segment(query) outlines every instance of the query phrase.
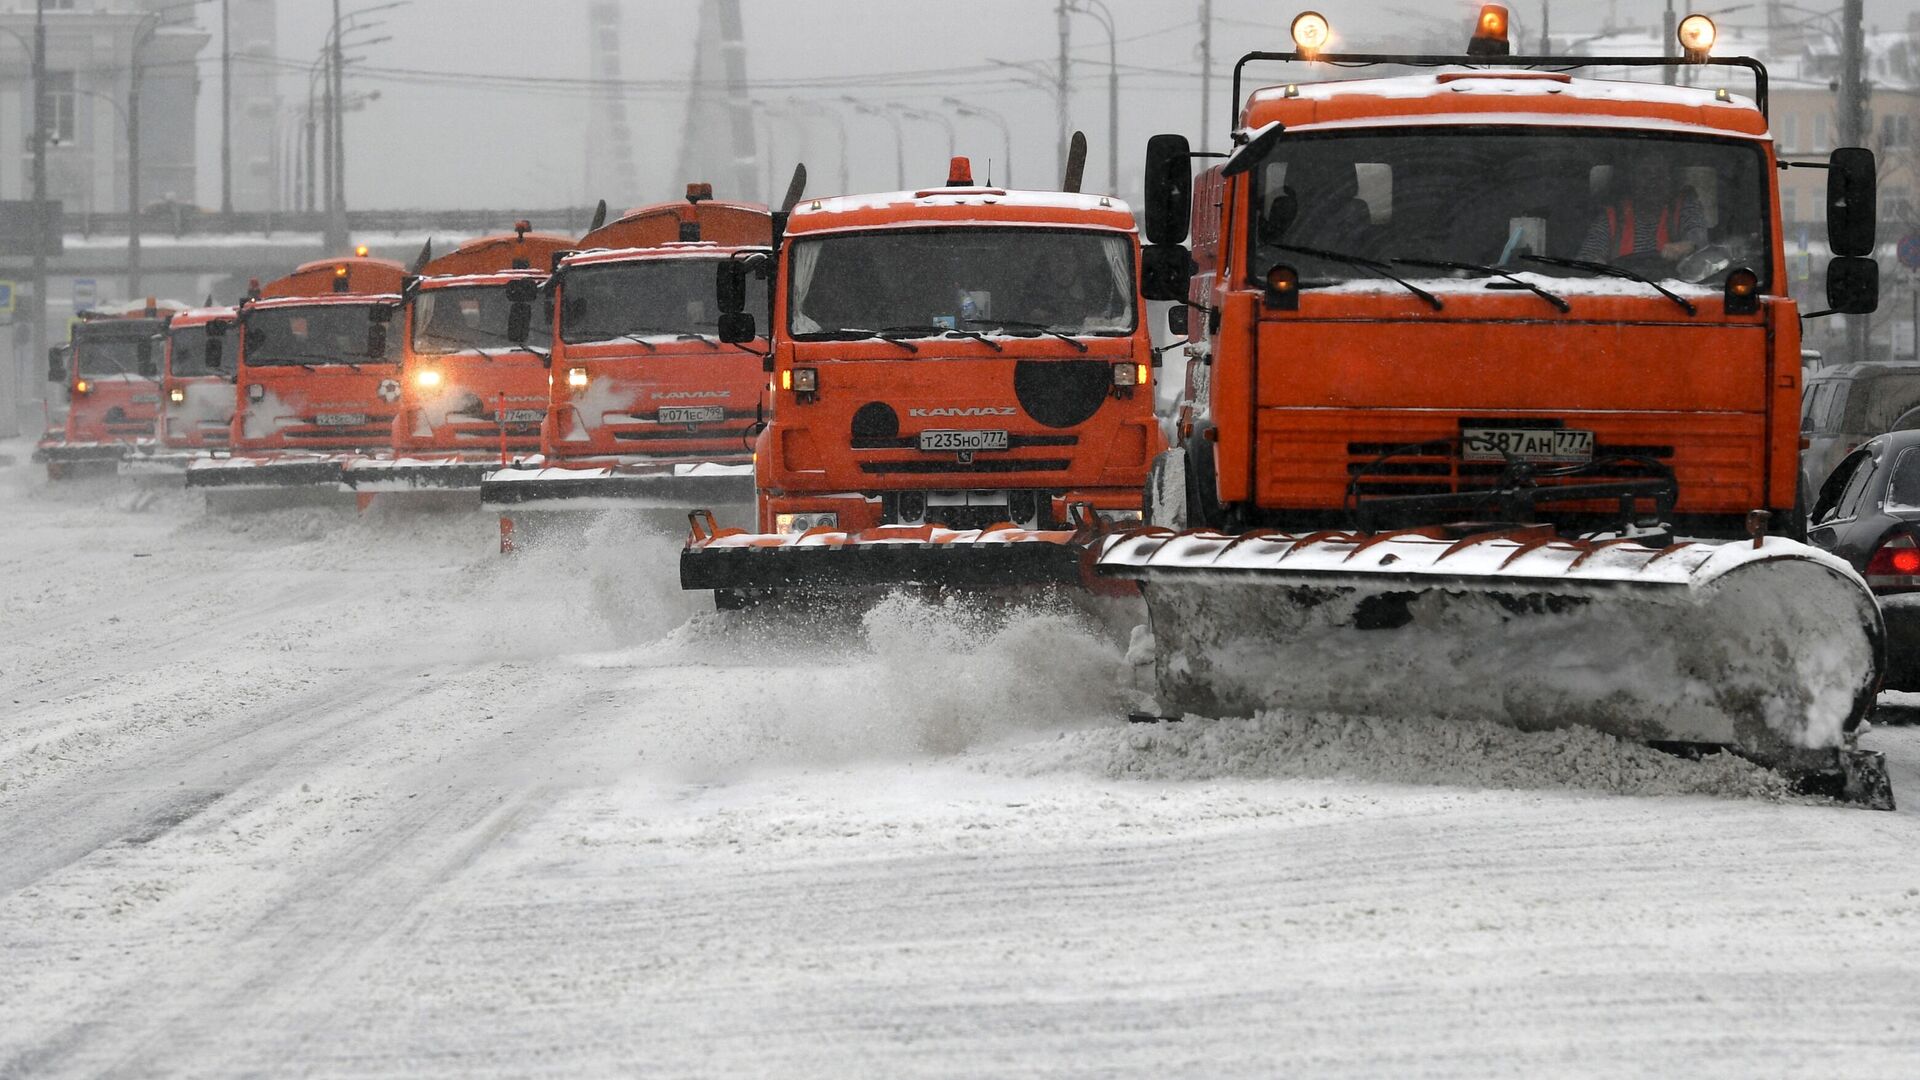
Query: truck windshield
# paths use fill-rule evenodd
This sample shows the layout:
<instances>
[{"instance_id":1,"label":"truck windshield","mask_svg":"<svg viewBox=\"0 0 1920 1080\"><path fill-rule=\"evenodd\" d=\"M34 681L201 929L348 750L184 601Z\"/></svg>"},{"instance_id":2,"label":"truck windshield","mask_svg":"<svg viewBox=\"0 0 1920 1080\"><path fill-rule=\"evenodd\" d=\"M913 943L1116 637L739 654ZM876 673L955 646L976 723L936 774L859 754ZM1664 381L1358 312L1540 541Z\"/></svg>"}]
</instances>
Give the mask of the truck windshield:
<instances>
[{"instance_id":1,"label":"truck windshield","mask_svg":"<svg viewBox=\"0 0 1920 1080\"><path fill-rule=\"evenodd\" d=\"M412 347L417 353L444 354L467 350L506 348L514 347L507 334L510 305L505 284L422 289L414 298ZM550 343L551 333L547 303L536 302L531 305L532 318L526 344L542 348Z\"/></svg>"},{"instance_id":2,"label":"truck windshield","mask_svg":"<svg viewBox=\"0 0 1920 1080\"><path fill-rule=\"evenodd\" d=\"M1284 136L1253 169L1248 272L1258 281L1277 262L1296 267L1305 285L1379 277L1378 267L1302 253L1300 247L1391 265L1393 259L1448 260L1563 277L1595 277L1599 269L1534 262L1528 256L1599 263L1655 279L1720 284L1731 269L1747 266L1767 282L1769 274L1768 191L1762 147L1753 142L1635 132L1631 134L1519 128L1450 128L1442 132L1410 127L1382 133ZM1434 277L1432 269L1408 269L1409 276Z\"/></svg>"},{"instance_id":3,"label":"truck windshield","mask_svg":"<svg viewBox=\"0 0 1920 1080\"><path fill-rule=\"evenodd\" d=\"M142 376L141 354L143 342L147 351L147 371L153 371L160 358L161 344L157 336L150 337L108 336L85 336L76 342L73 352L77 359L77 373L96 377L120 374Z\"/></svg>"},{"instance_id":4,"label":"truck windshield","mask_svg":"<svg viewBox=\"0 0 1920 1080\"><path fill-rule=\"evenodd\" d=\"M176 378L223 374L208 368L205 363L206 349L209 333L207 324L174 329L170 335L169 373Z\"/></svg>"},{"instance_id":5,"label":"truck windshield","mask_svg":"<svg viewBox=\"0 0 1920 1080\"><path fill-rule=\"evenodd\" d=\"M897 327L970 329L992 333L996 325L1029 333L1038 328L1073 334L1122 334L1135 329L1136 294L1132 237L1127 234L1064 229L967 227L874 231L795 241L790 259L789 328L794 335L879 331Z\"/></svg>"},{"instance_id":6,"label":"truck windshield","mask_svg":"<svg viewBox=\"0 0 1920 1080\"><path fill-rule=\"evenodd\" d=\"M392 344L379 355L369 355L367 349L373 304L331 304L266 309L249 312L246 323L245 362L247 366L292 366L322 364L345 364L392 363Z\"/></svg>"},{"instance_id":7,"label":"truck windshield","mask_svg":"<svg viewBox=\"0 0 1920 1080\"><path fill-rule=\"evenodd\" d=\"M656 258L624 263L589 265L567 269L562 288L561 339L570 344L599 342L625 338L717 338L716 259ZM765 289L748 288L748 311L755 315L757 325L765 326Z\"/></svg>"}]
</instances>

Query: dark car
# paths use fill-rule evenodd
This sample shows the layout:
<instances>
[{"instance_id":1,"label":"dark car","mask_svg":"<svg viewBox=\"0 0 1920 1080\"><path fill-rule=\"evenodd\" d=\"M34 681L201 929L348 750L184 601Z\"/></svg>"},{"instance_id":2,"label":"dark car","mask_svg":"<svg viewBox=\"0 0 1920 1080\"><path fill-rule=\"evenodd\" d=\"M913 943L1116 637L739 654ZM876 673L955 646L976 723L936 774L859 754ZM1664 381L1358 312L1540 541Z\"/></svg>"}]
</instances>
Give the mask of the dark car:
<instances>
[{"instance_id":1,"label":"dark car","mask_svg":"<svg viewBox=\"0 0 1920 1080\"><path fill-rule=\"evenodd\" d=\"M1859 363L1829 366L1807 374L1802 397L1802 436L1806 447L1801 454L1801 489L1809 503L1825 477L1829 476L1844 457L1872 437L1881 433L1920 428L1920 363Z\"/></svg>"},{"instance_id":2,"label":"dark car","mask_svg":"<svg viewBox=\"0 0 1920 1080\"><path fill-rule=\"evenodd\" d=\"M1920 690L1920 431L1890 432L1870 439L1845 456L1818 491L1809 522L1808 541L1845 559L1863 576L1881 604L1888 634L1887 690Z\"/></svg>"}]
</instances>

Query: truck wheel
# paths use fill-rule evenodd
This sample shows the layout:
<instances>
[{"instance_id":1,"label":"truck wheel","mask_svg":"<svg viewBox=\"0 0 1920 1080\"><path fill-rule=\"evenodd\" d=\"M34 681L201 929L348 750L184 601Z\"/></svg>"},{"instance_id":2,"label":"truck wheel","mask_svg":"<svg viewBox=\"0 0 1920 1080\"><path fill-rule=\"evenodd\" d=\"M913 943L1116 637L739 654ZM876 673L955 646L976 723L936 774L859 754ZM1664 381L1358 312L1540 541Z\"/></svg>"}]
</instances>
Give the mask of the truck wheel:
<instances>
[{"instance_id":1,"label":"truck wheel","mask_svg":"<svg viewBox=\"0 0 1920 1080\"><path fill-rule=\"evenodd\" d=\"M1144 494L1143 514L1148 525L1181 530L1188 528L1188 504L1186 459L1183 451L1174 448L1157 455L1151 467Z\"/></svg>"},{"instance_id":2,"label":"truck wheel","mask_svg":"<svg viewBox=\"0 0 1920 1080\"><path fill-rule=\"evenodd\" d=\"M1210 443L1203 438L1193 438L1188 442L1185 456L1186 528L1219 528L1223 523L1223 514L1218 499L1218 491Z\"/></svg>"}]
</instances>

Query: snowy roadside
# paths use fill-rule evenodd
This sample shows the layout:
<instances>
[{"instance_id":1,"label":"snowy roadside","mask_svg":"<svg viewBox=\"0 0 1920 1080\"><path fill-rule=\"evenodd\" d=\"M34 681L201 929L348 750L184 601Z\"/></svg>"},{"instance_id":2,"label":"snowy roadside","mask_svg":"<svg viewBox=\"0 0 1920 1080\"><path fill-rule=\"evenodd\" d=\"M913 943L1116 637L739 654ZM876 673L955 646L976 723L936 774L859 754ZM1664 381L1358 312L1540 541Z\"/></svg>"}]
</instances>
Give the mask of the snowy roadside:
<instances>
[{"instance_id":1,"label":"snowy roadside","mask_svg":"<svg viewBox=\"0 0 1920 1080\"><path fill-rule=\"evenodd\" d=\"M497 558L483 517L288 512L211 518L183 493L140 495L114 484L48 490L23 466L0 470L0 623L0 956L0 1075L1143 1075L1672 1073L1724 1076L1832 1070L1896 1076L1916 1064L1910 989L1920 975L1920 814L1869 814L1787 797L1769 775L1733 761L1685 762L1596 737L1287 717L1130 727L1124 653L1116 638L1058 610L989 617L962 607L893 601L861 619L781 631L714 617L674 587L672 538L587 537L581 548ZM1896 791L1920 807L1920 729L1890 728L1871 737L1894 758Z\"/></svg>"}]
</instances>

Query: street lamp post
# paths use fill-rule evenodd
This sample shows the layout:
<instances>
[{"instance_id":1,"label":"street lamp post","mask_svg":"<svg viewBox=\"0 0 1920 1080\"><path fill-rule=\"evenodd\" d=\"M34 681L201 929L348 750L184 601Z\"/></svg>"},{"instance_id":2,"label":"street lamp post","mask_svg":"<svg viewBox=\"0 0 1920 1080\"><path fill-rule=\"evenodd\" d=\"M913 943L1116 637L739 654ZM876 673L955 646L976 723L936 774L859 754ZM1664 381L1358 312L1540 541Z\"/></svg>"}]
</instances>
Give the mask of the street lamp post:
<instances>
[{"instance_id":1,"label":"street lamp post","mask_svg":"<svg viewBox=\"0 0 1920 1080\"><path fill-rule=\"evenodd\" d=\"M839 153L839 191L843 194L850 193L849 168L849 143L847 126L844 118L837 110L817 102L795 97L787 99L787 104L794 112L825 117L834 125L837 134Z\"/></svg>"},{"instance_id":2,"label":"street lamp post","mask_svg":"<svg viewBox=\"0 0 1920 1080\"><path fill-rule=\"evenodd\" d=\"M889 103L887 107L897 111L905 118L936 124L942 128L946 135L949 160L957 155L957 130L951 119L939 113L898 103Z\"/></svg>"},{"instance_id":3,"label":"street lamp post","mask_svg":"<svg viewBox=\"0 0 1920 1080\"><path fill-rule=\"evenodd\" d=\"M1109 179L1108 190L1117 195L1119 190L1119 83L1117 63L1117 40L1115 23L1112 13L1103 0L1073 0L1073 11L1093 16L1101 22L1109 37Z\"/></svg>"},{"instance_id":4,"label":"street lamp post","mask_svg":"<svg viewBox=\"0 0 1920 1080\"><path fill-rule=\"evenodd\" d=\"M896 190L905 190L907 185L906 178L904 143L904 126L898 113L890 109L875 107L850 96L845 96L840 100L852 106L856 113L884 118L892 125L896 139Z\"/></svg>"},{"instance_id":5,"label":"street lamp post","mask_svg":"<svg viewBox=\"0 0 1920 1080\"><path fill-rule=\"evenodd\" d=\"M969 105L949 96L942 103L953 109L956 115L986 120L998 126L1002 135L1004 155L1003 162L1005 173L1002 182L1011 189L1014 185L1012 162L1012 142L1010 125L1003 115L975 106Z\"/></svg>"},{"instance_id":6,"label":"street lamp post","mask_svg":"<svg viewBox=\"0 0 1920 1080\"><path fill-rule=\"evenodd\" d=\"M396 0L364 7L342 14L339 0L332 0L332 21L323 50L328 64L329 91L327 101L328 134L327 153L327 215L326 242L331 249L344 249L348 242L348 233L344 185L345 173L343 87L345 60L341 38L346 30L367 28L348 24L363 15L407 6L412 0Z\"/></svg>"}]
</instances>

